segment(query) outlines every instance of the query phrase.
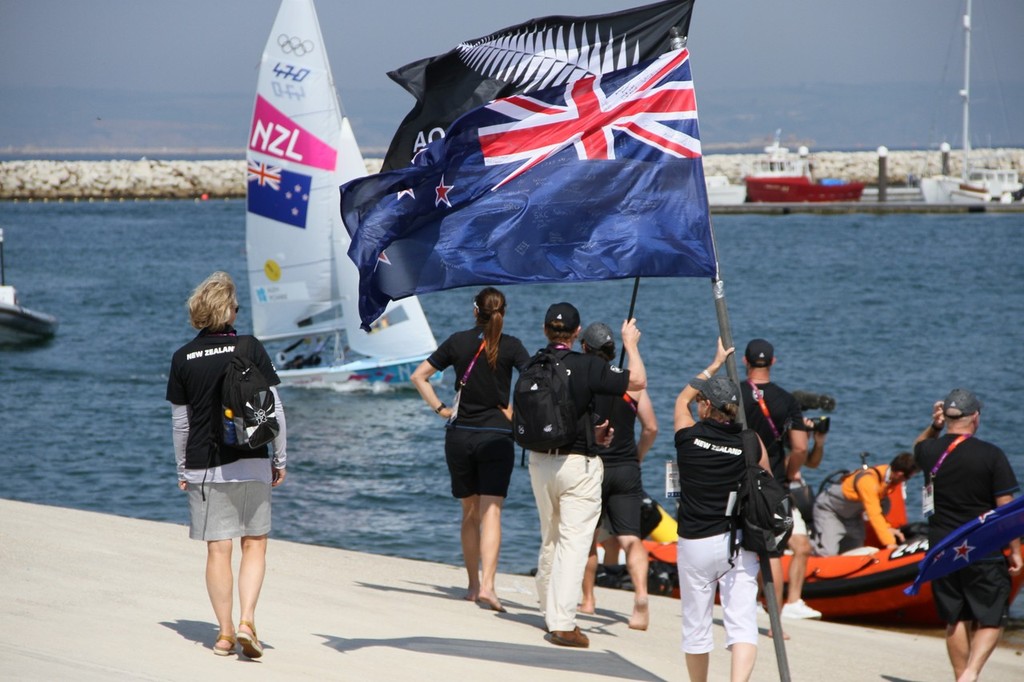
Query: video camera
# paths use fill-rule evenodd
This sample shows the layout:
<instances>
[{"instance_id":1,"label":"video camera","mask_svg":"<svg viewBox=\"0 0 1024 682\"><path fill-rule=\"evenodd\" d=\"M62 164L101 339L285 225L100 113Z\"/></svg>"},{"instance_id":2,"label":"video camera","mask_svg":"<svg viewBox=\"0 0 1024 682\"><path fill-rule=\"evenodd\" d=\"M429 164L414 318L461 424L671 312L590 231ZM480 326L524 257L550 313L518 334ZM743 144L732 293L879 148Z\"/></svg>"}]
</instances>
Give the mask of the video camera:
<instances>
[{"instance_id":1,"label":"video camera","mask_svg":"<svg viewBox=\"0 0 1024 682\"><path fill-rule=\"evenodd\" d=\"M818 394L805 391L793 391L792 394L799 404L802 410L814 410L818 409L829 412L833 411L836 406L836 402L834 398L825 394Z\"/></svg>"},{"instance_id":2,"label":"video camera","mask_svg":"<svg viewBox=\"0 0 1024 682\"><path fill-rule=\"evenodd\" d=\"M830 416L824 416L812 417L806 418L813 423L813 425L810 430L814 432L823 434L828 433L830 426Z\"/></svg>"}]
</instances>

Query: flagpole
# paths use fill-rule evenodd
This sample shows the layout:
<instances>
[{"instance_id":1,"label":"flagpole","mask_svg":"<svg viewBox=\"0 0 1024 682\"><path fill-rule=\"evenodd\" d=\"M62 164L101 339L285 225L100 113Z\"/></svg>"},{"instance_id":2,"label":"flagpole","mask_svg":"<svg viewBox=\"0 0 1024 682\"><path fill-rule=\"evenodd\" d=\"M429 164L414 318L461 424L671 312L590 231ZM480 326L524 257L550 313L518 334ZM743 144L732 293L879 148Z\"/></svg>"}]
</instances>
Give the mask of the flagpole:
<instances>
[{"instance_id":1,"label":"flagpole","mask_svg":"<svg viewBox=\"0 0 1024 682\"><path fill-rule=\"evenodd\" d=\"M639 283L641 277L637 276L634 281L633 290L628 314L626 318L628 321L634 317L635 305L637 299ZM625 348L624 345L620 351L619 368L623 368Z\"/></svg>"},{"instance_id":2,"label":"flagpole","mask_svg":"<svg viewBox=\"0 0 1024 682\"><path fill-rule=\"evenodd\" d=\"M766 553L758 553L762 577L764 594L768 607L768 612L781 682L791 681L781 622L769 557ZM724 283L720 276L721 272L718 260L718 252L713 225L709 214L709 227L715 258L715 276L711 279L712 291L721 340L724 348L734 347L726 300ZM739 380L735 357L735 353L730 353L726 360L727 373L730 379L739 385ZM741 390L738 395L739 401L738 418L743 428L747 427Z\"/></svg>"},{"instance_id":3,"label":"flagpole","mask_svg":"<svg viewBox=\"0 0 1024 682\"><path fill-rule=\"evenodd\" d=\"M774 644L781 682L790 682L791 680L784 642L779 610L774 588L769 556L765 553L758 554L765 597L767 603ZM721 272L718 257L717 243L710 214L708 215L709 229L715 261L715 274L711 280L712 290L721 341L724 348L729 348L734 346L725 295L724 283L720 276ZM678 27L672 26L670 30L670 49L675 50L684 48L687 40ZM726 357L727 374L732 381L739 385L739 381L734 352ZM743 428L747 427L743 403L742 392L738 392L738 419Z\"/></svg>"}]
</instances>

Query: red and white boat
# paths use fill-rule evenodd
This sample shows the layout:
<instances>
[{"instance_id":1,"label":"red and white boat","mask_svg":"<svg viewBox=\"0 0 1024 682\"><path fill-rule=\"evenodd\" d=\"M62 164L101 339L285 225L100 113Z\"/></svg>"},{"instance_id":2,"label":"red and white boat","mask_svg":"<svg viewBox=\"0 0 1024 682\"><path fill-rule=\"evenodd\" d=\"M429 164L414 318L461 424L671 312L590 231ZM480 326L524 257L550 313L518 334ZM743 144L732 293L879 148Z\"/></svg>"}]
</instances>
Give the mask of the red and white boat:
<instances>
[{"instance_id":1,"label":"red and white boat","mask_svg":"<svg viewBox=\"0 0 1024 682\"><path fill-rule=\"evenodd\" d=\"M748 202L796 203L819 202L854 202L860 200L865 183L849 182L830 178L816 181L813 177L807 147L800 146L797 155L792 155L786 147L781 147L777 136L773 144L765 148L765 155L755 160L749 173L745 179Z\"/></svg>"}]
</instances>

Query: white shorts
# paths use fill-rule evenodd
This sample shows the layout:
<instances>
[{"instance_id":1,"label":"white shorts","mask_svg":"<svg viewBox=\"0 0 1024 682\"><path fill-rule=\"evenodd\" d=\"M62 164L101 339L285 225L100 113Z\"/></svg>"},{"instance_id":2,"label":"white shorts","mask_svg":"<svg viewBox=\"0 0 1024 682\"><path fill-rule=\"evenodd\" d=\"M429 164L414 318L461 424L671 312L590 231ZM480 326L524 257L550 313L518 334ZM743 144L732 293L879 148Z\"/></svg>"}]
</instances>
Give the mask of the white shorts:
<instances>
[{"instance_id":1,"label":"white shorts","mask_svg":"<svg viewBox=\"0 0 1024 682\"><path fill-rule=\"evenodd\" d=\"M807 526L798 508L794 504L792 507L793 528L792 535L808 535Z\"/></svg>"},{"instance_id":2,"label":"white shorts","mask_svg":"<svg viewBox=\"0 0 1024 682\"><path fill-rule=\"evenodd\" d=\"M756 619L759 561L755 553L740 549L732 559L734 565L730 567L730 534L726 533L706 538L678 540L677 557L682 613L682 652L690 654L703 654L715 649L712 634L714 600L717 588L720 592L727 648L736 643L758 644L758 632Z\"/></svg>"}]
</instances>

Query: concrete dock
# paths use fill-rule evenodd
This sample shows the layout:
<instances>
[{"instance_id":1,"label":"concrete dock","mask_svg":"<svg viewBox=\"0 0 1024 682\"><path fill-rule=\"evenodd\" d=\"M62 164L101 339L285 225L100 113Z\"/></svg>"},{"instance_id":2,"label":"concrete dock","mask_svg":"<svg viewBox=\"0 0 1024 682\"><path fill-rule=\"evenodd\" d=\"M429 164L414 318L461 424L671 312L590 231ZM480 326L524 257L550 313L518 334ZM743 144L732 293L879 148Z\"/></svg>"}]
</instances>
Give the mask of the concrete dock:
<instances>
[{"instance_id":1,"label":"concrete dock","mask_svg":"<svg viewBox=\"0 0 1024 682\"><path fill-rule=\"evenodd\" d=\"M651 629L642 633L627 628L632 593L598 588L598 613L580 617L580 626L591 636L590 650L562 649L546 641L531 577L500 574L496 585L509 613L493 613L461 599L466 582L461 568L270 539L267 574L255 620L267 653L258 662L239 657L216 657L209 651L218 632L204 585L205 543L189 540L184 526L4 500L0 500L0 579L5 590L0 602L0 677L7 680L424 680L484 679L488 682L535 680L687 680L680 641L679 602L654 596L651 601ZM916 635L817 621L787 621L786 649L792 680L921 682L952 679L941 633ZM986 665L983 680L1022 679L1023 652L1000 646ZM754 680L780 679L771 639L762 636ZM728 680L728 653L720 647L712 655L711 680ZM721 614L716 619L716 643L722 647ZM761 634L768 630L767 616L761 616Z\"/></svg>"}]
</instances>

